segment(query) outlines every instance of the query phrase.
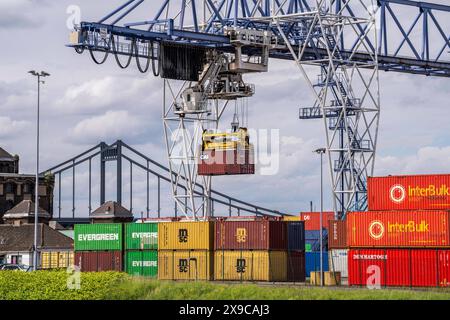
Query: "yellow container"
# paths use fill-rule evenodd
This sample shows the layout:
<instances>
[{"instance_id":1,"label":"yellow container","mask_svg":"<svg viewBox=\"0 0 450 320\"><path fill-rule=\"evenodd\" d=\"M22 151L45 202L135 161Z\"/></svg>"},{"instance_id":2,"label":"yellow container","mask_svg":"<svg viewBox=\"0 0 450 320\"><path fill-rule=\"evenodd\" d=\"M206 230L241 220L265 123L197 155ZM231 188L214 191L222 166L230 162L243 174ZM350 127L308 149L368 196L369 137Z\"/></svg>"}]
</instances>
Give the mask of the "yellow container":
<instances>
[{"instance_id":1,"label":"yellow container","mask_svg":"<svg viewBox=\"0 0 450 320\"><path fill-rule=\"evenodd\" d=\"M328 272L323 272L323 281L325 286L336 286L341 285L341 273L339 272L334 272L326 271ZM310 281L311 285L315 285L320 286L320 272L311 272Z\"/></svg>"},{"instance_id":2,"label":"yellow container","mask_svg":"<svg viewBox=\"0 0 450 320\"><path fill-rule=\"evenodd\" d=\"M41 269L47 269L66 268L74 264L74 255L73 251L48 251L44 252L41 252Z\"/></svg>"},{"instance_id":3,"label":"yellow container","mask_svg":"<svg viewBox=\"0 0 450 320\"><path fill-rule=\"evenodd\" d=\"M213 256L212 252L205 250L183 250L179 251L171 250L160 250L158 253L158 280L212 280L213 270L212 272L213 262Z\"/></svg>"},{"instance_id":4,"label":"yellow container","mask_svg":"<svg viewBox=\"0 0 450 320\"><path fill-rule=\"evenodd\" d=\"M158 228L158 248L161 250L213 250L214 230L214 226L213 222L165 222L163 223L159 223Z\"/></svg>"},{"instance_id":5,"label":"yellow container","mask_svg":"<svg viewBox=\"0 0 450 320\"><path fill-rule=\"evenodd\" d=\"M324 282L325 286L337 286L341 285L341 272L333 272L327 271L329 272L324 272Z\"/></svg>"},{"instance_id":6,"label":"yellow container","mask_svg":"<svg viewBox=\"0 0 450 320\"><path fill-rule=\"evenodd\" d=\"M301 217L299 216L283 216L283 221L301 221Z\"/></svg>"},{"instance_id":7,"label":"yellow container","mask_svg":"<svg viewBox=\"0 0 450 320\"><path fill-rule=\"evenodd\" d=\"M287 252L283 251L221 251L219 250L215 252L214 265L214 280L231 280L254 281L287 281Z\"/></svg>"}]
</instances>

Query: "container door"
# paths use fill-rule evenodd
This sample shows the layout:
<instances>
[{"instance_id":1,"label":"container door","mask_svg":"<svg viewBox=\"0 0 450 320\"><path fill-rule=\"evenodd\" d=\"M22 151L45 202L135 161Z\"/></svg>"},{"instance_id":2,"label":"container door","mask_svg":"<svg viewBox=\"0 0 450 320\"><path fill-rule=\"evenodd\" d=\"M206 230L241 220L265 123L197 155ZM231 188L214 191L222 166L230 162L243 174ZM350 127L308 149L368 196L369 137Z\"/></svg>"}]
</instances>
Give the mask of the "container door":
<instances>
[{"instance_id":1,"label":"container door","mask_svg":"<svg viewBox=\"0 0 450 320\"><path fill-rule=\"evenodd\" d=\"M412 286L423 287L432 287L438 285L438 265L437 261L438 257L438 250L411 250L411 266L412 274L411 278Z\"/></svg>"},{"instance_id":2,"label":"container door","mask_svg":"<svg viewBox=\"0 0 450 320\"><path fill-rule=\"evenodd\" d=\"M450 286L450 250L439 250L439 261L438 265L439 269L439 286L443 287L447 287Z\"/></svg>"},{"instance_id":3,"label":"container door","mask_svg":"<svg viewBox=\"0 0 450 320\"><path fill-rule=\"evenodd\" d=\"M410 262L410 256L411 250L405 250L387 250L386 253L387 258L386 269L386 286L410 286L411 281Z\"/></svg>"}]
</instances>

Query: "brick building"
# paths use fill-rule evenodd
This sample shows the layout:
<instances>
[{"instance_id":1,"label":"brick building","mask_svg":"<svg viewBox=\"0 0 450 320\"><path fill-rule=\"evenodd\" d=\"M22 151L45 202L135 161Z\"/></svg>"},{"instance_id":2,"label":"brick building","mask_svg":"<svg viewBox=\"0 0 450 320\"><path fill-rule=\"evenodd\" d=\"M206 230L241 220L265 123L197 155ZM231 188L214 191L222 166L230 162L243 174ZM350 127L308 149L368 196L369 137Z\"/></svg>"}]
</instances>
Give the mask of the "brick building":
<instances>
[{"instance_id":1,"label":"brick building","mask_svg":"<svg viewBox=\"0 0 450 320\"><path fill-rule=\"evenodd\" d=\"M3 215L9 210L25 200L34 200L35 179L35 175L25 174L19 174L19 156L13 156L0 147L0 223L1 223ZM39 206L51 215L53 212L53 200L54 178L52 175L41 175L39 183Z\"/></svg>"}]
</instances>

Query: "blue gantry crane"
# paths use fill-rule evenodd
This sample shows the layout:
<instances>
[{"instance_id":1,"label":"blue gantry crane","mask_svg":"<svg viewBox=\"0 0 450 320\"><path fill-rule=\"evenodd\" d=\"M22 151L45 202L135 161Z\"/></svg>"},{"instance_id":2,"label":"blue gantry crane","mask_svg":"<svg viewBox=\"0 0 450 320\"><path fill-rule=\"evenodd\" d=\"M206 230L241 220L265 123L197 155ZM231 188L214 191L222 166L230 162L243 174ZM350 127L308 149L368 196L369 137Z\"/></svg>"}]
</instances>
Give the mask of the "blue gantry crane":
<instances>
[{"instance_id":1,"label":"blue gantry crane","mask_svg":"<svg viewBox=\"0 0 450 320\"><path fill-rule=\"evenodd\" d=\"M449 17L450 6L407 0L163 0L159 1L129 0L97 22L82 22L71 35L71 45L78 53L89 52L96 64L103 64L111 54L122 69L128 67L134 59L139 70L144 73L152 70L153 75L164 78L163 118L174 200L185 205L185 215L195 219L208 217L210 210L211 177L198 176L193 162L199 156L197 148L199 136L204 129L217 129L224 111L229 104L252 96L255 88L244 80L245 74L268 71L269 58L293 60L306 80L313 100L312 104L300 108L300 119L322 119L324 124L334 209L341 219L348 210L365 210L367 205L366 179L374 170L380 108L379 85L379 70L440 77L450 77L450 33L446 24ZM154 15L149 18L144 15L139 22L137 15L154 11ZM179 194L177 190L181 182L186 193ZM187 177L182 181L176 178L181 175ZM200 183L201 192L194 192ZM312 76L311 72L319 73L318 77Z\"/></svg>"}]
</instances>

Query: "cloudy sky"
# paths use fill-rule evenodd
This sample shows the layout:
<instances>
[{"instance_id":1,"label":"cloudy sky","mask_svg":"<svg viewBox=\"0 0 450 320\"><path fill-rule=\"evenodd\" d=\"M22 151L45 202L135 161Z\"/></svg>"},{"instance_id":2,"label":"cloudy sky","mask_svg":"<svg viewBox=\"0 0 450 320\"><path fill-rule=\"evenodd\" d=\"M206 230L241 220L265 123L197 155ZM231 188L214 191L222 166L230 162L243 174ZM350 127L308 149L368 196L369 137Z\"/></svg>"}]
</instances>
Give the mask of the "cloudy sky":
<instances>
[{"instance_id":1,"label":"cloudy sky","mask_svg":"<svg viewBox=\"0 0 450 320\"><path fill-rule=\"evenodd\" d=\"M21 155L21 172L33 172L35 157L36 80L27 74L30 69L45 70L51 73L42 90L41 129L41 168L48 168L102 141L112 143L119 138L159 162L166 164L161 116L162 80L149 74L141 75L133 64L128 70L120 70L112 59L101 66L94 65L88 54L79 55L65 45L68 41L67 8L72 5L80 7L82 20L96 21L123 0L0 0L0 38L2 45L0 64L0 145L11 153ZM249 82L256 83L256 95L249 100L249 126L253 128L280 129L280 171L271 177L262 175L218 178L214 183L215 189L259 205L292 213L308 210L311 199L318 208L319 178L318 158L311 151L324 144L323 124L319 121L302 121L298 119L298 107L311 105L303 78L292 62L270 60L270 72L249 77ZM375 175L430 173L450 173L450 134L448 122L450 116L449 99L450 79L381 72L380 76L382 109ZM141 190L146 184L138 178L133 188L139 193L133 204L134 211L138 212L145 207L145 200ZM163 206L167 215L173 207L167 194ZM149 19L154 13L155 4L150 4L150 14L141 16L138 20ZM412 12L403 12L401 18L412 21ZM326 207L331 207L330 197L326 197ZM85 204L80 204L78 210L85 210ZM69 186L71 180L67 177L64 181ZM430 2L447 3L443 0ZM153 202L150 209L156 210ZM85 176L76 179L86 180Z\"/></svg>"}]
</instances>

